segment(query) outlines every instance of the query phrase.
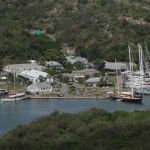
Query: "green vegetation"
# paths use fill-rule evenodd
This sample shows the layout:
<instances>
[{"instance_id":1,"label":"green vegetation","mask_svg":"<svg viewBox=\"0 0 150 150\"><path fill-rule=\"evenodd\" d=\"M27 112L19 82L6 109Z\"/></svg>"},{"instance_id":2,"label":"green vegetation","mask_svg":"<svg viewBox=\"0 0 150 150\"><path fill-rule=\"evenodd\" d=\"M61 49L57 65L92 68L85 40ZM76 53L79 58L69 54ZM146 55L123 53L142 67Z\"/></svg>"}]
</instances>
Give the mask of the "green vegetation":
<instances>
[{"instance_id":1,"label":"green vegetation","mask_svg":"<svg viewBox=\"0 0 150 150\"><path fill-rule=\"evenodd\" d=\"M127 1L119 0L72 0L68 1L56 0L15 0L11 1L5 0L1 0L0 3L0 53L1 53L0 57L4 61L13 60L23 62L29 59L36 59L41 63L45 60L55 60L65 64L64 56L60 50L63 43L67 43L71 47L75 47L76 49L75 54L85 57L96 64L99 65L102 59L105 60L114 61L115 57L119 61L128 61L127 47L129 42L134 43L132 47L136 56L137 50L135 46L138 42L147 42L149 48L150 46L150 0L125 0ZM32 30L35 29L37 34L33 34Z\"/></svg>"},{"instance_id":2,"label":"green vegetation","mask_svg":"<svg viewBox=\"0 0 150 150\"><path fill-rule=\"evenodd\" d=\"M118 112L110 113L102 110L96 109L91 109L91 111L81 112L77 114L73 114L54 112L49 116L41 118L27 125L22 125L11 131L4 136L0 140L0 149L3 150L96 150L100 149L105 150L150 150L150 145L149 141L150 137L150 111L146 111L138 112L140 111L130 112Z\"/></svg>"}]
</instances>

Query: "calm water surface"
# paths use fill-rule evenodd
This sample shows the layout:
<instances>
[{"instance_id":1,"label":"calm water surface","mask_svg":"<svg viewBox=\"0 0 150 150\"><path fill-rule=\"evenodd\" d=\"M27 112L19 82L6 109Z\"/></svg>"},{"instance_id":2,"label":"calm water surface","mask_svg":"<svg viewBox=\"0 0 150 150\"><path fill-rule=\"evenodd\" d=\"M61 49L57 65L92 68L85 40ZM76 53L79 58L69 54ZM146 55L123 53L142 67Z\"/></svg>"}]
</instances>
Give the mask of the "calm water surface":
<instances>
[{"instance_id":1,"label":"calm water surface","mask_svg":"<svg viewBox=\"0 0 150 150\"><path fill-rule=\"evenodd\" d=\"M0 136L1 136L8 131L14 128L18 125L21 124L25 124L35 119L49 114L57 110L61 112L63 112L76 113L81 111L88 110L91 108L98 108L106 110L111 112L116 111L126 111L143 110L150 109L150 96L145 96L144 98L144 102L141 104L137 104L127 103L119 101L115 101L107 99L97 100L93 99L93 100L84 99L76 100L78 99L67 100L63 99L59 100L42 100L33 100L35 99L30 100L14 102L0 103Z\"/></svg>"}]
</instances>

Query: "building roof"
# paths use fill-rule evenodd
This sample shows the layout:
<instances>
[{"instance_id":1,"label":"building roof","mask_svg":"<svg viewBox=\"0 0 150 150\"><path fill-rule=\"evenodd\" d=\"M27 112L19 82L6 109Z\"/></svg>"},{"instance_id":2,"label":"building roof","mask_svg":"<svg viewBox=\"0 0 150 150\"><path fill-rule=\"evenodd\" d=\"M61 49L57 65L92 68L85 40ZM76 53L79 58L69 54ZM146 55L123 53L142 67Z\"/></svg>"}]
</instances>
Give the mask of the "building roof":
<instances>
[{"instance_id":1,"label":"building roof","mask_svg":"<svg viewBox=\"0 0 150 150\"><path fill-rule=\"evenodd\" d=\"M72 63L70 64L75 64L76 62L80 62L86 65L87 63L88 65L88 60L87 59L82 57L81 57L70 56L66 57L68 62Z\"/></svg>"},{"instance_id":2,"label":"building roof","mask_svg":"<svg viewBox=\"0 0 150 150\"><path fill-rule=\"evenodd\" d=\"M95 73L99 73L99 71L95 69L85 69L81 70L76 70L72 72L75 73L87 75L94 75Z\"/></svg>"},{"instance_id":3,"label":"building roof","mask_svg":"<svg viewBox=\"0 0 150 150\"><path fill-rule=\"evenodd\" d=\"M34 35L38 35L42 34L42 31L38 30L32 30L32 32Z\"/></svg>"},{"instance_id":4,"label":"building roof","mask_svg":"<svg viewBox=\"0 0 150 150\"><path fill-rule=\"evenodd\" d=\"M47 62L46 60L46 66L53 67L62 67L62 64L58 63L60 62L52 61Z\"/></svg>"},{"instance_id":5,"label":"building roof","mask_svg":"<svg viewBox=\"0 0 150 150\"><path fill-rule=\"evenodd\" d=\"M34 83L30 85L27 87L27 91L30 91L32 89L36 89L48 87L52 87L51 86L49 82L41 82L37 83Z\"/></svg>"},{"instance_id":6,"label":"building roof","mask_svg":"<svg viewBox=\"0 0 150 150\"><path fill-rule=\"evenodd\" d=\"M34 79L32 78L37 79L41 76L45 78L48 76L48 73L36 70L32 69L34 70L26 71L26 70L20 73L19 75L22 76L29 78L31 78Z\"/></svg>"},{"instance_id":7,"label":"building roof","mask_svg":"<svg viewBox=\"0 0 150 150\"><path fill-rule=\"evenodd\" d=\"M29 63L36 64L37 60L28 60Z\"/></svg>"},{"instance_id":8,"label":"building roof","mask_svg":"<svg viewBox=\"0 0 150 150\"><path fill-rule=\"evenodd\" d=\"M98 83L100 81L101 77L92 77L87 80L86 79L86 83Z\"/></svg>"},{"instance_id":9,"label":"building roof","mask_svg":"<svg viewBox=\"0 0 150 150\"><path fill-rule=\"evenodd\" d=\"M114 70L118 69L116 70L122 70L122 69L126 70L127 68L127 64L123 62L115 62L117 63L113 62L109 62L105 61L105 69Z\"/></svg>"},{"instance_id":10,"label":"building roof","mask_svg":"<svg viewBox=\"0 0 150 150\"><path fill-rule=\"evenodd\" d=\"M34 69L41 71L45 68L44 67L36 64L28 63L26 64L14 64L8 65L3 68L4 71L14 73L20 73L25 70L29 70Z\"/></svg>"},{"instance_id":11,"label":"building roof","mask_svg":"<svg viewBox=\"0 0 150 150\"><path fill-rule=\"evenodd\" d=\"M88 64L88 60L86 58L80 57L76 57L75 60L82 62L84 64Z\"/></svg>"},{"instance_id":12,"label":"building roof","mask_svg":"<svg viewBox=\"0 0 150 150\"><path fill-rule=\"evenodd\" d=\"M66 57L67 61L71 63L71 64L75 64L77 61L74 56L70 56Z\"/></svg>"},{"instance_id":13,"label":"building roof","mask_svg":"<svg viewBox=\"0 0 150 150\"><path fill-rule=\"evenodd\" d=\"M74 73L63 73L63 77L64 76L71 78L76 78L85 77L85 75Z\"/></svg>"},{"instance_id":14,"label":"building roof","mask_svg":"<svg viewBox=\"0 0 150 150\"><path fill-rule=\"evenodd\" d=\"M85 77L86 75L93 76L94 74L100 72L94 69L85 69L83 70L76 70L71 73L65 73L62 75L66 76L70 78L79 77Z\"/></svg>"}]
</instances>

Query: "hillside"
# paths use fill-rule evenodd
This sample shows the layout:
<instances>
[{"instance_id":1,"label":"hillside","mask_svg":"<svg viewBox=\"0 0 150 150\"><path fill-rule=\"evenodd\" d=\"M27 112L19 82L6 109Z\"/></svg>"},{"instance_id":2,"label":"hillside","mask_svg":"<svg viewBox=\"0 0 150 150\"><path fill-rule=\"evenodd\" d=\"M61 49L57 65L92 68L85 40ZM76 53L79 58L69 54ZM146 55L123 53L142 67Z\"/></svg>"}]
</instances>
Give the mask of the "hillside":
<instances>
[{"instance_id":1,"label":"hillside","mask_svg":"<svg viewBox=\"0 0 150 150\"><path fill-rule=\"evenodd\" d=\"M70 0L17 0L10 1L6 0L1 0L0 5L0 49L1 57L6 61L11 60L24 61L28 59L37 59L40 61L47 59L52 59L60 61L64 61L63 55L60 51L61 47L64 43L68 44L70 47L75 48L76 55L80 55L87 58L91 61L95 62L99 62L100 59L104 59L110 61L114 61L115 58L120 61L125 61L128 59L127 48L129 42L132 43L132 47L134 50L134 55L136 55L137 51L136 45L139 41L142 45L145 41L150 48L150 0L127 0L123 1L119 0ZM39 35L32 34L33 29L37 29L43 32ZM50 50L53 49L54 53L49 55ZM61 60L57 57L61 56Z\"/></svg>"},{"instance_id":2,"label":"hillside","mask_svg":"<svg viewBox=\"0 0 150 150\"><path fill-rule=\"evenodd\" d=\"M105 111L97 109L93 109L85 112L81 112L78 114L72 114L55 112L50 115L46 117L41 118L33 122L28 125L19 126L15 129L6 134L5 136L0 139L0 149L3 150L96 150L100 149L105 150L150 150L150 145L149 141L150 137L150 111L137 112L119 112L109 113Z\"/></svg>"}]
</instances>

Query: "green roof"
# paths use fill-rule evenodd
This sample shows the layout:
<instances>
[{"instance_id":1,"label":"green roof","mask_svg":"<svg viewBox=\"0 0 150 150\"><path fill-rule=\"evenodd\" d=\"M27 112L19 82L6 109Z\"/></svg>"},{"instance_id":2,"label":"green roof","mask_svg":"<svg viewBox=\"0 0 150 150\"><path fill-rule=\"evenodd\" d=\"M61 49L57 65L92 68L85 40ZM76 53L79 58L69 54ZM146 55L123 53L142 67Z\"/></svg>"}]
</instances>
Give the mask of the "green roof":
<instances>
[{"instance_id":1,"label":"green roof","mask_svg":"<svg viewBox=\"0 0 150 150\"><path fill-rule=\"evenodd\" d=\"M39 30L35 30L34 33L36 35L40 35L41 33L41 31Z\"/></svg>"}]
</instances>

